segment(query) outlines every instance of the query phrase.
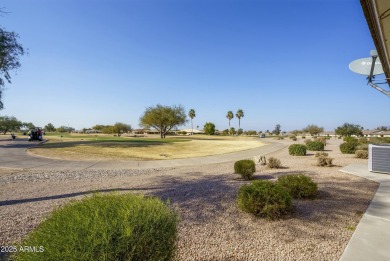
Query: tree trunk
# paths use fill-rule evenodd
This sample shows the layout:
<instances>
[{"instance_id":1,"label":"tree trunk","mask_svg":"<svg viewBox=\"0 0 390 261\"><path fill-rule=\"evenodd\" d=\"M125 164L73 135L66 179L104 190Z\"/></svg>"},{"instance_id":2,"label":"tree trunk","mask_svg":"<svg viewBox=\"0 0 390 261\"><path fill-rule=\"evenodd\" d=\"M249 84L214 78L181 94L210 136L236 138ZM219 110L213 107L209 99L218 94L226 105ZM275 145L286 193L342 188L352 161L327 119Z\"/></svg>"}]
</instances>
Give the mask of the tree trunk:
<instances>
[{"instance_id":1,"label":"tree trunk","mask_svg":"<svg viewBox=\"0 0 390 261\"><path fill-rule=\"evenodd\" d=\"M193 121L191 117L191 121L192 131L192 136L193 134Z\"/></svg>"}]
</instances>

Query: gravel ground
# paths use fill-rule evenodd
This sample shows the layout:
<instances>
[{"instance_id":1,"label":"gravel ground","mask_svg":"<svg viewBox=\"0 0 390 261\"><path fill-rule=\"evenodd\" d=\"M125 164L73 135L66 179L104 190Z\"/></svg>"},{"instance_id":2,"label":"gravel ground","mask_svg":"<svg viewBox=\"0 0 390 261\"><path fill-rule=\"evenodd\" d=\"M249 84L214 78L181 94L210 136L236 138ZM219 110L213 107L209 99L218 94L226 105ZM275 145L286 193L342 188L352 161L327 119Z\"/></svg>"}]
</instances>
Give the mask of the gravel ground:
<instances>
[{"instance_id":1,"label":"gravel ground","mask_svg":"<svg viewBox=\"0 0 390 261\"><path fill-rule=\"evenodd\" d=\"M120 170L44 171L30 171L7 169L0 169L0 245L12 245L21 240L26 234L37 226L55 208L70 200L79 199L94 192L109 192L113 191L143 193L155 195L165 199L169 198L173 206L177 208L181 215L177 245L177 260L338 260L378 187L377 183L337 171L342 167L352 163L366 163L368 160L356 159L351 155L340 154L338 147L340 140L331 139L326 147L330 156L334 158L335 167L316 167L314 153L303 157L288 156L287 148L268 155L279 158L285 168L274 170L258 165L255 178L260 179L276 180L278 176L295 173L303 173L310 176L319 184L319 199L294 201L295 209L292 215L281 220L271 221L254 217L237 209L236 204L236 197L239 187L249 182L240 180L233 172L233 162L189 167L137 170ZM280 141L290 145L291 140Z\"/></svg>"}]
</instances>

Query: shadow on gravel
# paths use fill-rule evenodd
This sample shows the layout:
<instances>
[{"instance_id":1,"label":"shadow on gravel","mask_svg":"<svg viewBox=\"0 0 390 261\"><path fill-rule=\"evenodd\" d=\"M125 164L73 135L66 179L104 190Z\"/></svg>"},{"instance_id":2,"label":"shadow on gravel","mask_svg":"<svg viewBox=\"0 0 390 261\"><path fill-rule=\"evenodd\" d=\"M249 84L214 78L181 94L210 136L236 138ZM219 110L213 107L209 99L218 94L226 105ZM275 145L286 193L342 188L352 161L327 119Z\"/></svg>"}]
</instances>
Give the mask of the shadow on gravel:
<instances>
[{"instance_id":1,"label":"shadow on gravel","mask_svg":"<svg viewBox=\"0 0 390 261\"><path fill-rule=\"evenodd\" d=\"M19 204L49 200L53 200L60 199L76 197L78 196L91 194L98 193L116 192L127 191L140 191L158 189L154 187L143 187L139 188L121 188L105 189L93 190L78 192L64 194L41 197L33 198L22 199L12 200L0 201L0 206L5 206Z\"/></svg>"},{"instance_id":2,"label":"shadow on gravel","mask_svg":"<svg viewBox=\"0 0 390 261\"><path fill-rule=\"evenodd\" d=\"M206 222L210 219L215 217L218 213L223 212L233 201L235 203L237 191L240 185L245 184L244 181L226 180L226 175L222 176L204 176L203 178L194 180L182 180L178 178L166 177L160 177L159 183L163 189L151 192L152 195L160 197L163 201L169 199L171 203L178 206L182 216L185 220L200 223Z\"/></svg>"}]
</instances>

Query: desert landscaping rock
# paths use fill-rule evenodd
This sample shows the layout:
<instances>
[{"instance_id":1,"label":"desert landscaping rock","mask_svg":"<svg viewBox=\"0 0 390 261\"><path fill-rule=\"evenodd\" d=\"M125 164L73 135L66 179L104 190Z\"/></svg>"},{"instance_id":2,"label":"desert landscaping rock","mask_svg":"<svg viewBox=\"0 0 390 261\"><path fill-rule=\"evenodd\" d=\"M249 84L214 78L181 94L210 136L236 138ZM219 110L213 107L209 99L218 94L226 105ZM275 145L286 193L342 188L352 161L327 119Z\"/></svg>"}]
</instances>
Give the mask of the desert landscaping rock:
<instances>
[{"instance_id":1,"label":"desert landscaping rock","mask_svg":"<svg viewBox=\"0 0 390 261\"><path fill-rule=\"evenodd\" d=\"M212 164L203 164L187 167L116 170L38 171L16 170L0 170L0 212L0 245L11 245L17 243L33 229L56 208L71 200L77 200L96 192L105 193L116 191L120 193L144 193L170 200L172 207L177 208L181 216L177 244L176 260L338 260L378 187L378 183L337 171L342 167L352 163L362 163L368 161L339 153L338 146L341 140L331 139L325 149L334 160L335 167L317 167L314 154L302 157L290 156L286 148L265 156L279 158L285 169L269 169L265 166L256 165L257 170L254 177L258 179L276 180L281 175L300 173L308 175L318 184L319 193L317 200L294 200L294 213L284 219L273 221L257 218L238 209L236 205L236 197L239 187L249 182L239 179L239 175L233 174L233 162ZM293 142L285 140L286 146Z\"/></svg>"}]
</instances>

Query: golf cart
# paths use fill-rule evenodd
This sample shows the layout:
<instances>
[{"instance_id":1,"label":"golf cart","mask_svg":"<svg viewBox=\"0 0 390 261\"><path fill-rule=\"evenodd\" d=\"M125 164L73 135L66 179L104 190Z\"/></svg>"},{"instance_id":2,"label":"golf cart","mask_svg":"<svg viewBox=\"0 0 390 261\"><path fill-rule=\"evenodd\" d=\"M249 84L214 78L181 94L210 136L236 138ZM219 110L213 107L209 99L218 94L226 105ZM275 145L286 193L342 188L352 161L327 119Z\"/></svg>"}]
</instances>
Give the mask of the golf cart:
<instances>
[{"instance_id":1,"label":"golf cart","mask_svg":"<svg viewBox=\"0 0 390 261\"><path fill-rule=\"evenodd\" d=\"M27 140L32 141L42 141L42 133L43 133L41 129L39 128L35 128L37 129L31 129L29 132L29 139Z\"/></svg>"}]
</instances>

